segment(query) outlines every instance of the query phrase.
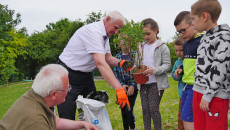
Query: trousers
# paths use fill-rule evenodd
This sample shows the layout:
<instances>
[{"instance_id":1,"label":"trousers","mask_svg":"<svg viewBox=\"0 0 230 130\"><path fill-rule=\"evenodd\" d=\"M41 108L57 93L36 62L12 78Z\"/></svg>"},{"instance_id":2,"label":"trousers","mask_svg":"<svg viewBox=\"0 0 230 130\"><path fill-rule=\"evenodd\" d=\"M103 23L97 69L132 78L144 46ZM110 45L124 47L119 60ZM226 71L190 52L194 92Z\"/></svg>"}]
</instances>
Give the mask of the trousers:
<instances>
[{"instance_id":1,"label":"trousers","mask_svg":"<svg viewBox=\"0 0 230 130\"><path fill-rule=\"evenodd\" d=\"M57 63L62 65L63 66L68 70L69 74L69 84L70 84L72 88L68 93L65 99L65 102L57 106L59 115L59 117L67 119L75 120L76 108L76 102L77 98L79 95L83 95L83 97L85 97L90 93L94 91L96 91L96 89L93 77L93 72L86 72L76 71L69 68L65 65L62 61L58 60Z\"/></svg>"}]
</instances>

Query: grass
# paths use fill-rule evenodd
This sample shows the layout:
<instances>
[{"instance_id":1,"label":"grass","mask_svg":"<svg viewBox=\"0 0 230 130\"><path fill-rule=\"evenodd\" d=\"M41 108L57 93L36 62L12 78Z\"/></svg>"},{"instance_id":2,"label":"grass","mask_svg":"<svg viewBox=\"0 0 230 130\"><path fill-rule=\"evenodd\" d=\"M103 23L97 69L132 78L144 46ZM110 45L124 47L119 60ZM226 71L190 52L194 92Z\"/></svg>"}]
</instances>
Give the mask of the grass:
<instances>
[{"instance_id":1,"label":"grass","mask_svg":"<svg viewBox=\"0 0 230 130\"><path fill-rule=\"evenodd\" d=\"M170 87L170 88L165 90L163 97L161 101L160 108L162 119L162 129L169 130L175 130L177 126L177 120L178 104L179 100L177 89L177 82L176 82L170 78L169 77ZM97 81L96 84L98 90L105 90L109 93L110 99L110 101L106 106L111 122L112 126L114 130L121 130L123 129L121 113L119 107L115 104L116 98L115 91L106 83L102 81ZM136 126L138 130L144 130L141 102L140 98L140 94L138 92L138 94L134 108L134 111L136 119ZM152 129L154 129L153 126L152 124Z\"/></svg>"},{"instance_id":2,"label":"grass","mask_svg":"<svg viewBox=\"0 0 230 130\"><path fill-rule=\"evenodd\" d=\"M177 123L178 105L179 99L177 89L177 82L176 82L171 78L169 78L169 81L170 87L164 91L160 106L160 110L162 119L162 129L165 130L173 130L177 129ZM2 118L12 104L24 93L28 90L30 89L32 82L19 82L17 83L11 83L8 87L4 86L0 86L0 119L3 119ZM106 106L110 119L112 126L114 130L121 130L123 129L121 113L118 105L115 104L116 98L116 94L115 92L106 81L95 81L97 88L97 90L104 90L108 92L110 99L110 101ZM138 94L134 108L134 111L136 119L136 126L138 130L144 130L143 121L141 102L140 98L140 94ZM76 115L76 119L78 119L78 115ZM154 129L153 126L152 124L152 129Z\"/></svg>"},{"instance_id":3,"label":"grass","mask_svg":"<svg viewBox=\"0 0 230 130\"><path fill-rule=\"evenodd\" d=\"M14 102L23 94L28 90L31 88L32 82L20 82L16 83L10 83L8 87L5 85L0 85L0 119L2 119L2 118L7 111Z\"/></svg>"}]
</instances>

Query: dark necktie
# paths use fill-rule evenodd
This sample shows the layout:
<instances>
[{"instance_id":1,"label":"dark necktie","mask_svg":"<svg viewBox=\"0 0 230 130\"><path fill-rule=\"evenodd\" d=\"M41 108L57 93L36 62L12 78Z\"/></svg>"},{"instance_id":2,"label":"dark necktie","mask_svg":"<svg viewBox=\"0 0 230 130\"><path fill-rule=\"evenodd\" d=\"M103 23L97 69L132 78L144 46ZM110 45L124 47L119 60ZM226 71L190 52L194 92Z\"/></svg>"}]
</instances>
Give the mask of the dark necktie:
<instances>
[{"instance_id":1,"label":"dark necktie","mask_svg":"<svg viewBox=\"0 0 230 130\"><path fill-rule=\"evenodd\" d=\"M109 36L103 36L104 42L105 42L104 45L104 47L106 43L109 38L107 37Z\"/></svg>"}]
</instances>

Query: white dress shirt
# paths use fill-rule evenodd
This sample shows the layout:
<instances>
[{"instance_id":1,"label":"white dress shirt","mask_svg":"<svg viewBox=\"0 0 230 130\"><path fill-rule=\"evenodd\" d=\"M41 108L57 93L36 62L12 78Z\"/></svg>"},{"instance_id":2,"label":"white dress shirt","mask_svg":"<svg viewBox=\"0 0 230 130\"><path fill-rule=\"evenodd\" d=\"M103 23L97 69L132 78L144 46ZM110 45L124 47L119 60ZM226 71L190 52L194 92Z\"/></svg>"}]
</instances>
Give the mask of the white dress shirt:
<instances>
[{"instance_id":1,"label":"white dress shirt","mask_svg":"<svg viewBox=\"0 0 230 130\"><path fill-rule=\"evenodd\" d=\"M105 27L103 21L98 21L100 22L95 22L84 26L78 29L71 38L68 43L59 57L59 59L63 62L70 68L73 70L85 72L92 72L96 67L96 65L91 54L92 53L100 53L102 54L111 53L110 47L108 39L104 40L104 37L107 37Z\"/></svg>"}]
</instances>

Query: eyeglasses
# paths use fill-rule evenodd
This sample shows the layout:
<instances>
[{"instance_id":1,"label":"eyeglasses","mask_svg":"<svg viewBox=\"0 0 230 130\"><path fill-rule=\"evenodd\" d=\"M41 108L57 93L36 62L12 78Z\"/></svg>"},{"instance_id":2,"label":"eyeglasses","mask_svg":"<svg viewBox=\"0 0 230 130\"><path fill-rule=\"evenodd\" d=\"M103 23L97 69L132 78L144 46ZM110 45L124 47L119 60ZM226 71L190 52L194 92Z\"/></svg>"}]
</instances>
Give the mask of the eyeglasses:
<instances>
[{"instance_id":1,"label":"eyeglasses","mask_svg":"<svg viewBox=\"0 0 230 130\"><path fill-rule=\"evenodd\" d=\"M54 90L57 91L66 91L70 92L71 88L72 89L71 85L69 85L69 89L64 89Z\"/></svg>"},{"instance_id":2,"label":"eyeglasses","mask_svg":"<svg viewBox=\"0 0 230 130\"><path fill-rule=\"evenodd\" d=\"M176 32L177 35L184 34L186 33L186 30L192 25L188 25L187 27Z\"/></svg>"}]
</instances>

